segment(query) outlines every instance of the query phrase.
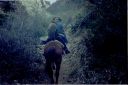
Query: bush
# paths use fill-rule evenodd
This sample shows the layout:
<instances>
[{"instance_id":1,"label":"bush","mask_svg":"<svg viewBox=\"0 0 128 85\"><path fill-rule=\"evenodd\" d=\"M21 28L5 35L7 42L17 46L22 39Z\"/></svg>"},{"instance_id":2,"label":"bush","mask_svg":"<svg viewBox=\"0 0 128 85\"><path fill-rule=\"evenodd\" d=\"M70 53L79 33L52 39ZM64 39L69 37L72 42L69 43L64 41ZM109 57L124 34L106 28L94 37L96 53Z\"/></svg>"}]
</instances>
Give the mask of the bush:
<instances>
[{"instance_id":1,"label":"bush","mask_svg":"<svg viewBox=\"0 0 128 85\"><path fill-rule=\"evenodd\" d=\"M81 64L83 72L83 73L78 72L79 74L79 76L83 76L84 82L89 83L115 83L127 83L127 49L126 42L127 32L125 26L126 28L126 22L125 20L127 15L125 13L126 8L124 5L125 3L121 1L117 0L112 0L108 1L104 0L88 0L92 3L96 5L95 9L90 13L86 16L87 15L83 15L83 19L78 21L78 26L76 22L76 25L74 29L78 30L79 33L76 34L83 34L80 32L88 31L86 32L88 33L85 32L85 35L80 35L84 37L84 41L81 43L85 43L87 47L87 53L84 57L84 59L83 56L81 56L82 60L81 62L85 62L85 64L83 63ZM89 73L89 71L92 71L93 74Z\"/></svg>"},{"instance_id":2,"label":"bush","mask_svg":"<svg viewBox=\"0 0 128 85\"><path fill-rule=\"evenodd\" d=\"M45 78L47 76L43 76L43 72L44 71L40 72L39 68L41 64L43 65L42 57L43 57L41 53L39 53L37 45L39 45L40 42L39 37L43 34L41 30L41 29L37 29L40 27L35 28L35 26L33 26L33 28L29 28L32 27L31 24L29 21L33 21L33 16L30 16L26 10L26 8L18 1L12 4L15 6L15 12L9 12L5 13L9 16L6 17L6 22L3 23L3 25L0 30L0 54L0 83L4 83L5 82L10 83L14 83L16 79L19 83L36 83L45 80ZM40 78L41 75L41 73L44 78ZM43 23L40 24L42 24L42 30L43 28ZM34 25L36 24L32 24Z\"/></svg>"},{"instance_id":3,"label":"bush","mask_svg":"<svg viewBox=\"0 0 128 85\"><path fill-rule=\"evenodd\" d=\"M95 35L91 38L87 40L87 39L85 40L88 50L88 56L93 56L92 57L92 61L90 64L90 69L103 69L111 70L111 78L110 80L106 80L110 83L117 83L121 82L122 83L126 83L126 74L127 68L126 64L127 64L126 58L127 54L126 47L126 33L125 26L126 28L125 16L126 18L125 11L126 9L122 2L118 0L107 1L101 0L100 3L101 4L95 3L93 3L97 5L96 9L90 14L89 15L85 21L81 23L86 23L85 25L87 29L91 29L92 30L92 34L94 34ZM115 76L114 73L117 73ZM91 52L91 55L90 54Z\"/></svg>"}]
</instances>

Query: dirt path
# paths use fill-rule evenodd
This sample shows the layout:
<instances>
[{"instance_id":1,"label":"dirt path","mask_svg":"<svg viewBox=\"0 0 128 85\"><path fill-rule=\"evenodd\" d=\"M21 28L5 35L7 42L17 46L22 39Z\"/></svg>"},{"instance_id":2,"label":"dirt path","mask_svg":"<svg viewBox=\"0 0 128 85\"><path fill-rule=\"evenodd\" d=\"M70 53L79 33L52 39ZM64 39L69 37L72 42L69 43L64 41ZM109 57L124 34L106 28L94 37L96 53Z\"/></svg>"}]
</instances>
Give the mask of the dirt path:
<instances>
[{"instance_id":1,"label":"dirt path","mask_svg":"<svg viewBox=\"0 0 128 85\"><path fill-rule=\"evenodd\" d=\"M69 73L70 69L70 63L68 61L69 57L68 59L69 54L68 56L63 56L63 58L61 66L59 80L59 84L67 84L68 83L67 78L68 80L68 76L70 72Z\"/></svg>"},{"instance_id":2,"label":"dirt path","mask_svg":"<svg viewBox=\"0 0 128 85\"><path fill-rule=\"evenodd\" d=\"M69 54L64 55L63 58L61 66L59 80L59 84L70 84L68 83L72 84L74 79L70 78L71 76L70 75L73 71L79 67L79 63L80 59L78 56L80 55L77 53L78 51L77 47L80 40L80 38L78 37L74 39L71 39L74 37L69 35L68 37L69 43L69 45L68 46L71 53Z\"/></svg>"},{"instance_id":3,"label":"dirt path","mask_svg":"<svg viewBox=\"0 0 128 85\"><path fill-rule=\"evenodd\" d=\"M59 84L68 84L69 82L68 78L71 72L70 68L71 70L71 57L73 53L72 52L70 48L71 53L69 54L67 54L63 55L63 57L61 65L60 73L59 80ZM70 40L71 38L71 36L67 36L68 40L71 41L71 42L69 42L68 48L69 48L73 47L71 46L72 41ZM69 34L67 31L68 35L69 35Z\"/></svg>"}]
</instances>

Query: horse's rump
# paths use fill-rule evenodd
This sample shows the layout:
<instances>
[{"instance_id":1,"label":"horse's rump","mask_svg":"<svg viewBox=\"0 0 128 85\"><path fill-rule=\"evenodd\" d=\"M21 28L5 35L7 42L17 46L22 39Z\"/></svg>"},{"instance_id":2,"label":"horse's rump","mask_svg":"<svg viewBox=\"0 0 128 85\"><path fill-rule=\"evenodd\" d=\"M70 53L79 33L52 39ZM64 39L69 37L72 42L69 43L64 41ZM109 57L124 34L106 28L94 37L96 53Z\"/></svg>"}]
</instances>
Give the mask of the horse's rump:
<instances>
[{"instance_id":1,"label":"horse's rump","mask_svg":"<svg viewBox=\"0 0 128 85\"><path fill-rule=\"evenodd\" d=\"M44 54L47 55L52 55L50 56L57 55L62 55L63 53L63 47L64 47L62 43L56 40L52 41L51 41L46 44L44 48Z\"/></svg>"}]
</instances>

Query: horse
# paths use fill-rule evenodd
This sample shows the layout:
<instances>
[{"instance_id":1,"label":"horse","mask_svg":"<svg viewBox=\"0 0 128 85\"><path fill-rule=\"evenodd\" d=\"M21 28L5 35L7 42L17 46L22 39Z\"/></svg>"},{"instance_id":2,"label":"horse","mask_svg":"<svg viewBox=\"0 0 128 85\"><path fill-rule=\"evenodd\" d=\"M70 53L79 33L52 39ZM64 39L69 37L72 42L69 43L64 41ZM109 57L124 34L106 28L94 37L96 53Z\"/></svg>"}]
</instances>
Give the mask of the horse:
<instances>
[{"instance_id":1,"label":"horse","mask_svg":"<svg viewBox=\"0 0 128 85\"><path fill-rule=\"evenodd\" d=\"M64 53L64 49L63 51L64 45L62 43L57 40L52 40L54 41L51 41L47 43L46 44L44 48L44 53L43 54L45 57L46 61L45 70L47 73L50 79L52 84L56 83L57 85L58 81L60 68L62 60L62 56ZM55 82L54 79L54 69L55 71Z\"/></svg>"}]
</instances>

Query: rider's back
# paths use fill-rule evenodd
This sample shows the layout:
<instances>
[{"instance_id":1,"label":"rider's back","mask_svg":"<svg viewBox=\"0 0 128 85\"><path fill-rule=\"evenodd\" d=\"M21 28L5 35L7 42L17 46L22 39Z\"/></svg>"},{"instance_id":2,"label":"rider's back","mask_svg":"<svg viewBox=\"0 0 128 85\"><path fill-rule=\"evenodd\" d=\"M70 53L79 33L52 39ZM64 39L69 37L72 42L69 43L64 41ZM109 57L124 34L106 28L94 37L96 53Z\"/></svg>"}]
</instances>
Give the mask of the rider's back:
<instances>
[{"instance_id":1,"label":"rider's back","mask_svg":"<svg viewBox=\"0 0 128 85\"><path fill-rule=\"evenodd\" d=\"M48 36L50 39L54 39L56 34L55 35L56 31L56 24L52 22L52 23L49 24L48 31Z\"/></svg>"}]
</instances>

